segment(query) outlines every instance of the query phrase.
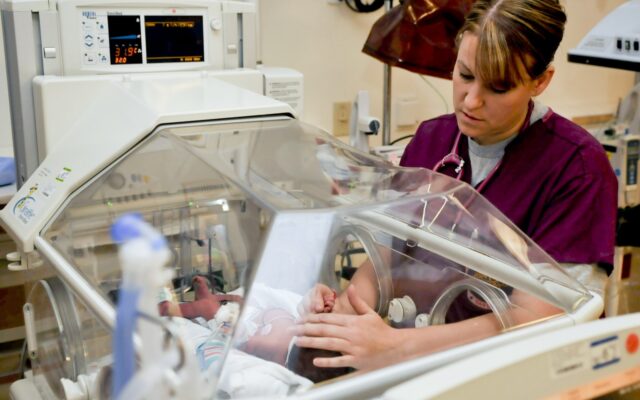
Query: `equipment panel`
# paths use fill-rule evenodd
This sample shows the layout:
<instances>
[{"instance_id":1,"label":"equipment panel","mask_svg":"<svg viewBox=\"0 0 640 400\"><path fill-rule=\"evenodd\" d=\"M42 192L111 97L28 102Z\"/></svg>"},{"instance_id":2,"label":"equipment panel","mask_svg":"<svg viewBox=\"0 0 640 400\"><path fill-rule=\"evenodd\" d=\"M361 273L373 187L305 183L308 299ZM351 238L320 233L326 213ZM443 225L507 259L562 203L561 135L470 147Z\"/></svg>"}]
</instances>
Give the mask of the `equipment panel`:
<instances>
[{"instance_id":1,"label":"equipment panel","mask_svg":"<svg viewBox=\"0 0 640 400\"><path fill-rule=\"evenodd\" d=\"M201 63L205 61L205 37L203 28L205 17L202 12L198 13L180 14L153 13L149 14L106 11L83 10L80 19L80 45L83 50L82 66L97 65L121 65L167 63Z\"/></svg>"}]
</instances>

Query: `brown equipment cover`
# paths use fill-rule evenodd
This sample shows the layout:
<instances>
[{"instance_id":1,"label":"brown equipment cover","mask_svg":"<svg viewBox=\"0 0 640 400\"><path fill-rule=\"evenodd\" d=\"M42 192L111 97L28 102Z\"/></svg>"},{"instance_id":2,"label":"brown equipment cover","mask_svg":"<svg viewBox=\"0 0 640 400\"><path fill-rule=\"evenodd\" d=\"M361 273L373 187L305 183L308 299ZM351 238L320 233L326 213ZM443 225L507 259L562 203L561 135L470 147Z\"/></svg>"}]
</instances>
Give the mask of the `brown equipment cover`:
<instances>
[{"instance_id":1,"label":"brown equipment cover","mask_svg":"<svg viewBox=\"0 0 640 400\"><path fill-rule=\"evenodd\" d=\"M402 4L394 7L377 21L372 28L362 51L388 64L426 75L450 79L456 57L455 41L459 30L463 25L465 16L469 11L474 0L407 0Z\"/></svg>"}]
</instances>

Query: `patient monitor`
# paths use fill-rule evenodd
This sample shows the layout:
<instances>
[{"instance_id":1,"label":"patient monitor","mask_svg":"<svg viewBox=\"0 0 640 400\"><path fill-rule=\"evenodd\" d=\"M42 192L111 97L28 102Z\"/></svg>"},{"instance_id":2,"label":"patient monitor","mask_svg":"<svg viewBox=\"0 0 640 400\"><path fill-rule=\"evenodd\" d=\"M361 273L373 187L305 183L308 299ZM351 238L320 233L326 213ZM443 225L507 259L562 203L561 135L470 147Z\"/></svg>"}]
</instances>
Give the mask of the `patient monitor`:
<instances>
[{"instance_id":1,"label":"patient monitor","mask_svg":"<svg viewBox=\"0 0 640 400\"><path fill-rule=\"evenodd\" d=\"M15 155L19 187L23 183L58 142L61 134L49 125L67 125L73 123L81 110L75 106L76 100L85 98L76 91L83 88L66 86L65 90L52 94L42 94L33 84L33 80L43 76L72 77L83 76L88 78L116 74L131 76L142 74L171 74L176 72L199 71L204 74L213 72L247 69L255 70L257 77L252 81L219 75L220 80L225 78L259 93L282 99L290 104L298 114L302 109L302 76L298 73L287 69L257 68L257 46L258 40L256 6L253 2L220 0L190 0L175 2L159 2L155 0L125 0L116 2L101 0L41 0L33 1L9 0L1 3L2 14ZM105 94L98 89L88 101ZM60 112L69 109L76 108L75 112ZM286 91L272 88L287 87Z\"/></svg>"}]
</instances>

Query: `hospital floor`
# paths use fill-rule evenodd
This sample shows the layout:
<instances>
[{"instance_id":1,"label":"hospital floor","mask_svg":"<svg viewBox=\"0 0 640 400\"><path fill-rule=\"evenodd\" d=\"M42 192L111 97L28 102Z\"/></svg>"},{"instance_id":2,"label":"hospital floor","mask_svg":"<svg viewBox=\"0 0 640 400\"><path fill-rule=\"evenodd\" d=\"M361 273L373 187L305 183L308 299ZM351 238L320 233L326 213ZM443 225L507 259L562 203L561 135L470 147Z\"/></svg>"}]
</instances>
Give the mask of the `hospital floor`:
<instances>
[{"instance_id":1,"label":"hospital floor","mask_svg":"<svg viewBox=\"0 0 640 400\"><path fill-rule=\"evenodd\" d=\"M8 400L10 399L9 392L10 383L6 383L8 384L0 384L0 400Z\"/></svg>"},{"instance_id":2,"label":"hospital floor","mask_svg":"<svg viewBox=\"0 0 640 400\"><path fill-rule=\"evenodd\" d=\"M0 400L5 400L10 398L9 393L9 388L12 382L18 379L18 373L21 349L22 345L16 342L9 343L4 343L0 344Z\"/></svg>"}]
</instances>

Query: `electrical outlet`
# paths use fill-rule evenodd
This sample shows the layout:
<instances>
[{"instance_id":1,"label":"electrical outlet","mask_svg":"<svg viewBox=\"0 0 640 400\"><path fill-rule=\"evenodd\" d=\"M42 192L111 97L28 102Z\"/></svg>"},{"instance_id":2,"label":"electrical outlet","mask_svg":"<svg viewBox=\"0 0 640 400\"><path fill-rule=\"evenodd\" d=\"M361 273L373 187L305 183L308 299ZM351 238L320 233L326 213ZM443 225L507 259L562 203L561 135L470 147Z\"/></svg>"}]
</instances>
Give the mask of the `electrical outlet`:
<instances>
[{"instance_id":1,"label":"electrical outlet","mask_svg":"<svg viewBox=\"0 0 640 400\"><path fill-rule=\"evenodd\" d=\"M334 136L345 136L349 134L349 125L351 112L352 102L334 102L333 105L333 132L332 132Z\"/></svg>"}]
</instances>

